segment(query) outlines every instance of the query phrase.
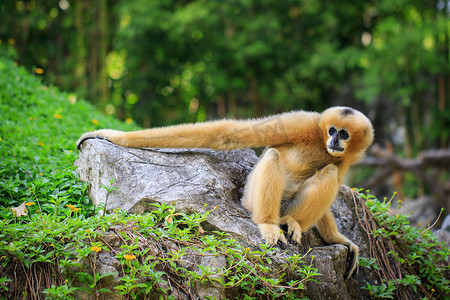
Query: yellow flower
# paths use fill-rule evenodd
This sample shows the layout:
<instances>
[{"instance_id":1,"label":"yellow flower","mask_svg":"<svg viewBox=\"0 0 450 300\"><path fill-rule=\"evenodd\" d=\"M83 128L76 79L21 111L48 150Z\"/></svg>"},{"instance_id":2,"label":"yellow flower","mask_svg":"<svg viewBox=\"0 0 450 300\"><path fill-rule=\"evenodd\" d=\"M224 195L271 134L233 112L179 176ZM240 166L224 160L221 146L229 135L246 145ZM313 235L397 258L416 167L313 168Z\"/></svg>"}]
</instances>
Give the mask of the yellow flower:
<instances>
[{"instance_id":1,"label":"yellow flower","mask_svg":"<svg viewBox=\"0 0 450 300\"><path fill-rule=\"evenodd\" d=\"M126 120L125 120L127 124L131 124L133 122L132 118L126 118Z\"/></svg>"},{"instance_id":2,"label":"yellow flower","mask_svg":"<svg viewBox=\"0 0 450 300\"><path fill-rule=\"evenodd\" d=\"M80 210L80 208L78 208L71 204L69 204L66 206L70 208L72 212L76 212Z\"/></svg>"},{"instance_id":3,"label":"yellow flower","mask_svg":"<svg viewBox=\"0 0 450 300\"><path fill-rule=\"evenodd\" d=\"M101 248L97 246L93 246L92 245L91 250L97 252L101 251Z\"/></svg>"},{"instance_id":4,"label":"yellow flower","mask_svg":"<svg viewBox=\"0 0 450 300\"><path fill-rule=\"evenodd\" d=\"M54 114L54 117L58 119L61 119L63 117L59 114Z\"/></svg>"},{"instance_id":5,"label":"yellow flower","mask_svg":"<svg viewBox=\"0 0 450 300\"><path fill-rule=\"evenodd\" d=\"M86 229L86 233L89 233L91 231L88 229Z\"/></svg>"},{"instance_id":6,"label":"yellow flower","mask_svg":"<svg viewBox=\"0 0 450 300\"><path fill-rule=\"evenodd\" d=\"M91 120L93 124L98 125L99 124L98 120L94 119Z\"/></svg>"},{"instance_id":7,"label":"yellow flower","mask_svg":"<svg viewBox=\"0 0 450 300\"><path fill-rule=\"evenodd\" d=\"M44 69L42 68L36 68L35 71L36 74L40 75L44 74Z\"/></svg>"},{"instance_id":8,"label":"yellow flower","mask_svg":"<svg viewBox=\"0 0 450 300\"><path fill-rule=\"evenodd\" d=\"M26 206L30 206L36 204L33 202L29 202L25 203Z\"/></svg>"},{"instance_id":9,"label":"yellow flower","mask_svg":"<svg viewBox=\"0 0 450 300\"><path fill-rule=\"evenodd\" d=\"M41 142L37 143L41 146L44 146L45 144Z\"/></svg>"},{"instance_id":10,"label":"yellow flower","mask_svg":"<svg viewBox=\"0 0 450 300\"><path fill-rule=\"evenodd\" d=\"M38 174L41 176L44 174L40 173Z\"/></svg>"},{"instance_id":11,"label":"yellow flower","mask_svg":"<svg viewBox=\"0 0 450 300\"><path fill-rule=\"evenodd\" d=\"M136 258L136 256L134 255L133 255L128 254L124 255L124 258L127 260L131 260Z\"/></svg>"},{"instance_id":12,"label":"yellow flower","mask_svg":"<svg viewBox=\"0 0 450 300\"><path fill-rule=\"evenodd\" d=\"M0 136L0 142L2 140Z\"/></svg>"}]
</instances>

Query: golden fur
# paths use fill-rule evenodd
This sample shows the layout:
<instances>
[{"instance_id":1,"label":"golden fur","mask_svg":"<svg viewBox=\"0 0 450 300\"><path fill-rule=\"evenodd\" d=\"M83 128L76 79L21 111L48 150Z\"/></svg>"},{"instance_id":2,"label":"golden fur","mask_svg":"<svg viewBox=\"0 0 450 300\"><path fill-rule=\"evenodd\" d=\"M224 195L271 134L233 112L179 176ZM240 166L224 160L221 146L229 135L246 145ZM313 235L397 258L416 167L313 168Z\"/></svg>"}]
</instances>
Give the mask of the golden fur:
<instances>
[{"instance_id":1,"label":"golden fur","mask_svg":"<svg viewBox=\"0 0 450 300\"><path fill-rule=\"evenodd\" d=\"M350 251L351 261L348 274L353 272L357 264L358 247L338 231L330 207L349 167L360 159L373 140L373 129L370 121L360 112L347 107L332 107L321 113L300 111L281 114L261 119L245 120L224 120L194 124L187 124L129 132L124 132L105 129L83 134L77 142L79 148L85 139L101 138L126 147L210 148L218 150L229 150L239 148L268 146L248 178L242 201L244 207L251 213L253 221L258 225L263 239L270 244L288 241L279 226L287 223L288 233L295 242L300 243L302 233L315 225L327 242L347 245ZM338 133L332 134L331 127L335 128ZM337 149L329 146L334 142Z\"/></svg>"}]
</instances>

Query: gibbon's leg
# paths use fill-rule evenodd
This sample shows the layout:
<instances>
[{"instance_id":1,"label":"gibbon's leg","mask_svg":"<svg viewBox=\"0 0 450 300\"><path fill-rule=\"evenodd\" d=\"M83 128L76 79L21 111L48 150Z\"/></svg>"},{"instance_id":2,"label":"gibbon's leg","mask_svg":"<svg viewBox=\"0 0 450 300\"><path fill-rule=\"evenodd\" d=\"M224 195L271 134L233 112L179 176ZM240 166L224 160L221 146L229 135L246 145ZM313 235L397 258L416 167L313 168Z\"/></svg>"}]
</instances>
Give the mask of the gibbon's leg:
<instances>
[{"instance_id":1,"label":"gibbon's leg","mask_svg":"<svg viewBox=\"0 0 450 300\"><path fill-rule=\"evenodd\" d=\"M306 180L295 198L283 205L281 209L281 224L288 224L288 232L296 243L300 243L302 231L306 231L317 223L327 209L329 209L337 194L339 186L338 181L338 168L331 164L316 172L316 174Z\"/></svg>"},{"instance_id":2,"label":"gibbon's leg","mask_svg":"<svg viewBox=\"0 0 450 300\"><path fill-rule=\"evenodd\" d=\"M286 244L287 240L279 226L280 222L280 210L281 200L284 188L284 184L285 176L282 168L280 164L279 153L276 149L271 148L266 151L249 176L242 201L243 206L252 214L252 220L258 225L263 239L269 244L273 245L279 241Z\"/></svg>"},{"instance_id":3,"label":"gibbon's leg","mask_svg":"<svg viewBox=\"0 0 450 300\"><path fill-rule=\"evenodd\" d=\"M338 231L335 221L334 217L330 209L328 209L316 225L325 240L330 243L337 243L342 244L347 246L349 250L349 254L348 263L344 276L346 279L351 276L355 269L358 265L358 261L359 247Z\"/></svg>"}]
</instances>

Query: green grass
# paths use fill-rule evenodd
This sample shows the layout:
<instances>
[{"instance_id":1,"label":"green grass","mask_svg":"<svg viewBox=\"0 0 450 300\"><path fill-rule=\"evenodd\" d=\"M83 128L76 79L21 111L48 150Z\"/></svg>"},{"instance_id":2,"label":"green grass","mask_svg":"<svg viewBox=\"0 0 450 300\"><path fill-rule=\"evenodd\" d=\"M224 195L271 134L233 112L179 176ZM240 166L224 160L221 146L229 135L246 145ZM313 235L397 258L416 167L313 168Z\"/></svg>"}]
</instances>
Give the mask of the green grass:
<instances>
[{"instance_id":1,"label":"green grass","mask_svg":"<svg viewBox=\"0 0 450 300\"><path fill-rule=\"evenodd\" d=\"M36 203L45 213L53 212L53 206L57 202L63 207L68 204L82 207L82 214L89 215L93 213L93 208L85 192L86 188L85 184L79 182L72 166L77 154L75 147L75 142L82 133L100 128L114 128L128 130L137 128L101 114L91 105L84 101L77 99L74 94L63 93L54 88L50 88L42 85L37 77L31 75L22 68L15 67L12 61L0 58L0 157L0 203L1 209L0 218L8 217L8 207L18 207L23 202Z\"/></svg>"}]
</instances>

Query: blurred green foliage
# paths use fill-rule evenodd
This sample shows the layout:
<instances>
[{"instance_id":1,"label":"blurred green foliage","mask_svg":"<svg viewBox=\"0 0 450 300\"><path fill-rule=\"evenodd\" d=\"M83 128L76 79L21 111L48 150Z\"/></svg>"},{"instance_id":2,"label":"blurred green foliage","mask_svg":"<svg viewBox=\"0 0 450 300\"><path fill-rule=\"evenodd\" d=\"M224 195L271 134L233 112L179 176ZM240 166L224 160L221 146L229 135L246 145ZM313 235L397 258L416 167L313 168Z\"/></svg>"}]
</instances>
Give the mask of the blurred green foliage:
<instances>
[{"instance_id":1,"label":"blurred green foliage","mask_svg":"<svg viewBox=\"0 0 450 300\"><path fill-rule=\"evenodd\" d=\"M0 56L0 135L0 221L13 215L10 208L19 206L23 203L35 203L42 213L57 212L70 214L70 210L67 205L75 205L83 208L81 215L88 216L94 212L94 208L86 191L87 184L80 181L75 171L74 161L78 157L75 147L75 142L82 133L104 127L119 128L126 130L138 129L136 125L120 122L114 118L99 114L92 105L82 100L78 100L75 94L60 92L56 89L43 86L38 78L29 74L24 68L14 66L13 62Z\"/></svg>"},{"instance_id":2,"label":"blurred green foliage","mask_svg":"<svg viewBox=\"0 0 450 300\"><path fill-rule=\"evenodd\" d=\"M99 0L19 1L5 0L0 3L0 40L16 49L18 62L42 75L47 83L54 84L88 99L108 113L124 120L134 120L145 127L225 117L250 117L296 109L321 110L331 105L341 104L354 106L368 113L376 125L378 139L398 137L406 155L414 155L424 148L449 146L450 126L450 66L449 62L450 4L445 0L417 1L395 0L361 1L344 0L337 2L318 0L211 1L203 0L180 1L170 0Z\"/></svg>"}]
</instances>

